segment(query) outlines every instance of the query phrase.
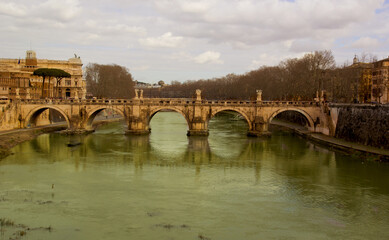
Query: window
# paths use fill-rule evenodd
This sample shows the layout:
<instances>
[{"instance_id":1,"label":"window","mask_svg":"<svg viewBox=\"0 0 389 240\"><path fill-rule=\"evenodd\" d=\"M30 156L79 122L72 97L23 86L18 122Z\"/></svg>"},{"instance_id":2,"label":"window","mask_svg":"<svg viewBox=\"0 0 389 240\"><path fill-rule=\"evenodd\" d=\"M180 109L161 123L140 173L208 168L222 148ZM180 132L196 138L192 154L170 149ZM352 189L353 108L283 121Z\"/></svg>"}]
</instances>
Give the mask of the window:
<instances>
[{"instance_id":1,"label":"window","mask_svg":"<svg viewBox=\"0 0 389 240\"><path fill-rule=\"evenodd\" d=\"M67 80L65 81L66 85L67 86L71 86L71 80Z\"/></svg>"},{"instance_id":2,"label":"window","mask_svg":"<svg viewBox=\"0 0 389 240\"><path fill-rule=\"evenodd\" d=\"M71 94L70 89L66 89L66 93L65 91L66 98L70 98Z\"/></svg>"}]
</instances>

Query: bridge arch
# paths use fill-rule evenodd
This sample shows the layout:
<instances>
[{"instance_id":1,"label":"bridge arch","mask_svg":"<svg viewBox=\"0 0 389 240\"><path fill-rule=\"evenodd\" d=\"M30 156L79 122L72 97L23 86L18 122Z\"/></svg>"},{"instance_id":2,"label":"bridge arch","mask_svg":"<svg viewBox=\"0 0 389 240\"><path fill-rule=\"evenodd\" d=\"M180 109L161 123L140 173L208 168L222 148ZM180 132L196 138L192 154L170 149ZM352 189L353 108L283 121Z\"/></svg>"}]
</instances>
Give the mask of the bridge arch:
<instances>
[{"instance_id":1,"label":"bridge arch","mask_svg":"<svg viewBox=\"0 0 389 240\"><path fill-rule=\"evenodd\" d=\"M238 109L236 109L227 107L225 108L216 109L214 112L213 110L208 120L208 122L217 114L224 111L231 111L236 112L242 116L243 116L248 125L250 131L251 128L252 130L252 121L251 123L250 119L246 113Z\"/></svg>"},{"instance_id":2,"label":"bridge arch","mask_svg":"<svg viewBox=\"0 0 389 240\"><path fill-rule=\"evenodd\" d=\"M85 128L90 129L92 129L92 125L93 121L98 114L102 111L106 109L111 109L120 114L125 118L126 115L125 114L123 110L118 108L105 106L98 106L100 107L93 108L93 109L88 111L86 120L87 119L85 124Z\"/></svg>"},{"instance_id":3,"label":"bridge arch","mask_svg":"<svg viewBox=\"0 0 389 240\"><path fill-rule=\"evenodd\" d=\"M149 127L151 120L158 112L166 110L169 111L173 111L178 113L182 115L187 123L188 129L190 129L190 122L187 117L185 113L180 109L175 107L167 106L163 106L161 107L153 108L150 113L148 118L148 122L147 123Z\"/></svg>"},{"instance_id":4,"label":"bridge arch","mask_svg":"<svg viewBox=\"0 0 389 240\"><path fill-rule=\"evenodd\" d=\"M24 127L35 126L38 118L43 112L49 109L55 110L56 111L60 113L64 118L67 124L67 127L70 128L70 123L68 115L61 109L59 108L58 107L45 105L46 106L40 106L33 109L26 115L24 123Z\"/></svg>"},{"instance_id":5,"label":"bridge arch","mask_svg":"<svg viewBox=\"0 0 389 240\"><path fill-rule=\"evenodd\" d=\"M292 111L297 112L303 115L306 119L308 123L309 127L314 127L314 121L310 115L305 111L301 109L295 108L286 108L282 109L279 109L272 113L268 120L268 124L269 123L279 114L286 111Z\"/></svg>"}]
</instances>

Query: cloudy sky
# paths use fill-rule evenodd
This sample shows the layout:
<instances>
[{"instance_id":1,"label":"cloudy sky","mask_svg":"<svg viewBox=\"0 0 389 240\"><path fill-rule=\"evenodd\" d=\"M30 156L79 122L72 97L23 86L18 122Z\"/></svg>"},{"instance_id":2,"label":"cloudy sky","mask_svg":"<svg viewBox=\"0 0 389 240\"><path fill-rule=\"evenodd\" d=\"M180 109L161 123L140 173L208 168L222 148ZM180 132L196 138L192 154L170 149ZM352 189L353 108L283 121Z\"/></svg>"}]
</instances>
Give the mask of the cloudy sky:
<instances>
[{"instance_id":1,"label":"cloudy sky","mask_svg":"<svg viewBox=\"0 0 389 240\"><path fill-rule=\"evenodd\" d=\"M0 58L24 58L26 50L31 48L36 51L38 58L55 59L68 59L76 54L80 56L84 64L92 62L104 64L114 63L127 67L136 80L154 83L162 79L166 82L192 80L222 76L231 73L241 74L264 65L276 65L285 58L298 57L315 50L332 50L338 65L352 59L354 54L371 53L381 59L389 56L389 0L109 0L0 0Z\"/></svg>"}]
</instances>

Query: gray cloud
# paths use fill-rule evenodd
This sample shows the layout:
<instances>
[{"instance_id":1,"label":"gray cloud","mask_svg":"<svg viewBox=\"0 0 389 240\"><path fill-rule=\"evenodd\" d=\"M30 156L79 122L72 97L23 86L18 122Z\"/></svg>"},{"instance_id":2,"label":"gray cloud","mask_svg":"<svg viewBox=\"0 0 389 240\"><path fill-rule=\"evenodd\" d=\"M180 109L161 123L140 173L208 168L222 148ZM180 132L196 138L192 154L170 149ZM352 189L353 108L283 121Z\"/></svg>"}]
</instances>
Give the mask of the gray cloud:
<instances>
[{"instance_id":1,"label":"gray cloud","mask_svg":"<svg viewBox=\"0 0 389 240\"><path fill-rule=\"evenodd\" d=\"M179 29L185 36L209 39L210 42L223 42L227 41L233 43L239 42L251 45L259 44L264 44L275 41L282 41L290 39L311 37L313 38L321 32L328 32L330 36L335 31L346 28L352 24L362 23L373 16L375 10L382 4L382 0L374 0L366 1L362 0L350 1L319 1L315 0L311 1L279 2L274 0L254 1L217 0L209 1L195 1L195 2L179 0L163 0L155 3L157 9L169 19L175 22L183 22L183 26Z\"/></svg>"},{"instance_id":2,"label":"gray cloud","mask_svg":"<svg viewBox=\"0 0 389 240\"><path fill-rule=\"evenodd\" d=\"M42 57L66 58L77 51L87 61L122 64L134 70L134 74L147 78L138 80L152 81L158 77L152 69L169 69L165 80L177 79L173 69L180 68L180 78L184 73L203 72L217 74L235 72L241 73L258 64L274 63L288 56L299 56L309 51L332 48L335 56L342 56L338 61L342 62L349 54L351 59L356 49L370 50L387 55L388 49L385 44L389 39L389 6L384 4L384 0L297 0L293 1L257 0L118 0L1 0L0 5L0 30L2 34L0 41L0 51L5 57L20 56L26 49L27 42L31 41ZM195 64L197 56L197 63L203 62L224 64ZM185 79L197 79L193 74ZM176 53L178 47L181 54Z\"/></svg>"}]
</instances>

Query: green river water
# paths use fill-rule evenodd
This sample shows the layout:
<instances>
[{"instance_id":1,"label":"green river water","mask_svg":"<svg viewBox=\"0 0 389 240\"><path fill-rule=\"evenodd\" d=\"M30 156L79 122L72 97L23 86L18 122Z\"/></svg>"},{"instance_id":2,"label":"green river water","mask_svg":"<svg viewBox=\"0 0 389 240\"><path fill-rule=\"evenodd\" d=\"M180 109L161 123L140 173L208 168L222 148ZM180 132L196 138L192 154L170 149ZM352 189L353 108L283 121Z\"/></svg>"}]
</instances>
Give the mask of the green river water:
<instances>
[{"instance_id":1,"label":"green river water","mask_svg":"<svg viewBox=\"0 0 389 240\"><path fill-rule=\"evenodd\" d=\"M183 116L172 112L162 112L155 115L151 122L152 133L148 136L125 136L123 122L101 126L95 133L85 136L64 136L57 133L42 135L32 141L24 142L13 149L14 154L0 161L0 239L172 239L233 240L282 239L389 239L389 164L367 161L356 157L331 151L288 133L275 131L271 138L246 138L246 124L242 121L232 121L223 115L210 121L210 134L208 138L186 137L187 126ZM79 146L68 147L67 143L82 142Z\"/></svg>"}]
</instances>

